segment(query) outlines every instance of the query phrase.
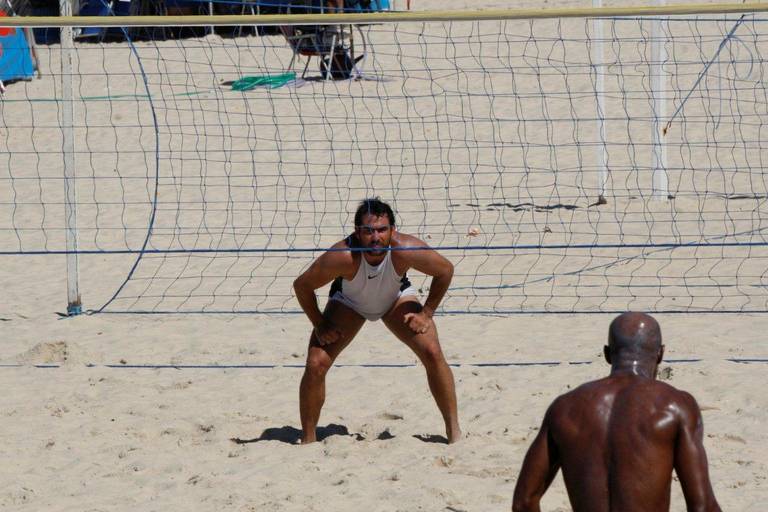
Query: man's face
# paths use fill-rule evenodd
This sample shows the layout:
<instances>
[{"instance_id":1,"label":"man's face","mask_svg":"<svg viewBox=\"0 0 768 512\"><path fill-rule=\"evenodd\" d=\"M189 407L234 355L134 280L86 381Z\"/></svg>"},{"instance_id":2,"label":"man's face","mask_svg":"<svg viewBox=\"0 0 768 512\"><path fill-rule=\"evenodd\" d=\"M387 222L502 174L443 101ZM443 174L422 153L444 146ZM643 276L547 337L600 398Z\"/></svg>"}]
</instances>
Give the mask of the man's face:
<instances>
[{"instance_id":1,"label":"man's face","mask_svg":"<svg viewBox=\"0 0 768 512\"><path fill-rule=\"evenodd\" d=\"M362 225L355 228L357 237L363 247L371 249L368 254L380 255L384 253L384 250L375 250L378 248L385 248L389 247L394 230L394 226L390 226L389 220L386 215L380 216L376 216L372 214L365 214L362 218Z\"/></svg>"}]
</instances>

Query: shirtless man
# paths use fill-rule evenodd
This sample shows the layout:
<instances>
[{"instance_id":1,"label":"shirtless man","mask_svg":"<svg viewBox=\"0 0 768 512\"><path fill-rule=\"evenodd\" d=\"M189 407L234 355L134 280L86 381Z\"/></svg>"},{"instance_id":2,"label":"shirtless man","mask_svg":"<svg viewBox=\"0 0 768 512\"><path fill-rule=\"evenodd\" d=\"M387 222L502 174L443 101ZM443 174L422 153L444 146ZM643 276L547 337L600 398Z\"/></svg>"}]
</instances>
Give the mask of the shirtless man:
<instances>
[{"instance_id":1,"label":"shirtless man","mask_svg":"<svg viewBox=\"0 0 768 512\"><path fill-rule=\"evenodd\" d=\"M583 385L557 398L548 409L539 432L525 457L514 495L512 510L516 512L539 512L539 501L561 467L573 512L660 512L669 510L672 469L677 473L689 511L720 512L709 478L706 454L703 445L703 423L698 405L691 395L654 379L663 354L659 324L652 317L638 313L626 313L617 317L610 325L608 344L604 349L604 355L611 368L610 376Z\"/></svg>"},{"instance_id":2,"label":"shirtless man","mask_svg":"<svg viewBox=\"0 0 768 512\"><path fill-rule=\"evenodd\" d=\"M449 286L453 275L453 264L416 237L396 231L394 214L387 204L376 198L363 201L355 213L355 232L317 258L307 270L294 281L294 289L299 303L313 325L304 374L300 386L300 413L303 433L302 443L316 442L316 428L325 397L325 376L340 352L349 344L365 322L381 319L393 334L413 350L425 367L429 386L444 420L448 442L457 442L460 437L454 379L442 352L432 317ZM411 267L432 277L430 292L422 307L405 274ZM315 291L333 280L330 297L323 313L319 309Z\"/></svg>"}]
</instances>

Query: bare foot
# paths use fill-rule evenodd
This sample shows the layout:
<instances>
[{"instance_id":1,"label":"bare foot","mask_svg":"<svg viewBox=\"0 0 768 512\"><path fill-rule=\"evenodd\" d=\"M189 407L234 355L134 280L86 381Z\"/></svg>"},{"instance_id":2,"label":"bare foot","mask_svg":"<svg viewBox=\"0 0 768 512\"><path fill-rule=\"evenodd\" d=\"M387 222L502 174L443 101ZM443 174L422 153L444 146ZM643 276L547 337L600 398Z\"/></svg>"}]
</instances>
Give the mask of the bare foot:
<instances>
[{"instance_id":1,"label":"bare foot","mask_svg":"<svg viewBox=\"0 0 768 512\"><path fill-rule=\"evenodd\" d=\"M301 439L300 444L304 445L313 443L317 441L316 436L312 435L313 436L306 435L302 435Z\"/></svg>"},{"instance_id":2,"label":"bare foot","mask_svg":"<svg viewBox=\"0 0 768 512\"><path fill-rule=\"evenodd\" d=\"M453 444L459 441L462 437L462 433L457 424L456 426L446 429L446 436L448 440L448 444Z\"/></svg>"}]
</instances>

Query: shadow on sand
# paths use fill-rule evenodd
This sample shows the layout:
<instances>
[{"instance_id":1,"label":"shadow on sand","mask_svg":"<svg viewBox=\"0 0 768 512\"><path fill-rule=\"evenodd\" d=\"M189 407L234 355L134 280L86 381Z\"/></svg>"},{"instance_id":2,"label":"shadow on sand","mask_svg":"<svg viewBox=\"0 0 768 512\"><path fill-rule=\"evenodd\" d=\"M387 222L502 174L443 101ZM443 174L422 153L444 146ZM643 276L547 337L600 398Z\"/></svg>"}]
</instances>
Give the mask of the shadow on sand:
<instances>
[{"instance_id":1,"label":"shadow on sand","mask_svg":"<svg viewBox=\"0 0 768 512\"><path fill-rule=\"evenodd\" d=\"M433 435L421 434L416 434L418 435L413 435L413 437L423 442L428 443L437 443L448 444L448 439L444 436L431 434Z\"/></svg>"},{"instance_id":2,"label":"shadow on sand","mask_svg":"<svg viewBox=\"0 0 768 512\"><path fill-rule=\"evenodd\" d=\"M299 444L301 437L301 430L291 426L285 426L281 427L273 427L265 429L259 437L247 439L235 437L229 440L237 444L247 444L265 441L277 441L289 444ZM356 441L362 441L367 438L359 433L350 433L346 426L337 424L328 424L330 425L317 427L317 438L319 442L332 436L347 436L351 437ZM426 443L439 443L448 444L447 438L441 435L417 434L412 437ZM376 440L388 440L396 437L386 429L376 436Z\"/></svg>"},{"instance_id":3,"label":"shadow on sand","mask_svg":"<svg viewBox=\"0 0 768 512\"><path fill-rule=\"evenodd\" d=\"M246 444L264 441L278 441L290 444L299 444L301 437L301 430L291 426L284 426L282 427L273 427L265 429L259 437L250 439L238 438L229 439L236 444ZM337 424L328 424L330 425L317 427L317 434L318 442L332 436L351 436L357 441L365 440L364 436L357 433L351 434L346 426Z\"/></svg>"}]
</instances>

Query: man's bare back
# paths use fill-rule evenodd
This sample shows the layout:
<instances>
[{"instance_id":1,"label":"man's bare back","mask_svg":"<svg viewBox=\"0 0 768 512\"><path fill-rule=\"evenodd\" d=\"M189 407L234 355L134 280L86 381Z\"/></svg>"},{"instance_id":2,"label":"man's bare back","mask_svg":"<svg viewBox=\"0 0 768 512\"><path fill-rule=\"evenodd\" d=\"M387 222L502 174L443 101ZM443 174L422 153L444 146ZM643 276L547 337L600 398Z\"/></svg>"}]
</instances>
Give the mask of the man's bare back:
<instances>
[{"instance_id":1,"label":"man's bare back","mask_svg":"<svg viewBox=\"0 0 768 512\"><path fill-rule=\"evenodd\" d=\"M706 456L702 443L703 426L699 408L692 395L655 380L657 366L663 354L658 324L648 315L629 313L619 317L612 323L606 357L612 367L611 376L585 384L555 400L547 411L540 430L525 459L515 492L513 510L517 512L538 511L540 499L561 467L573 512L660 512L669 510L672 470L677 472L689 510L720 511L709 481Z\"/></svg>"}]
</instances>

